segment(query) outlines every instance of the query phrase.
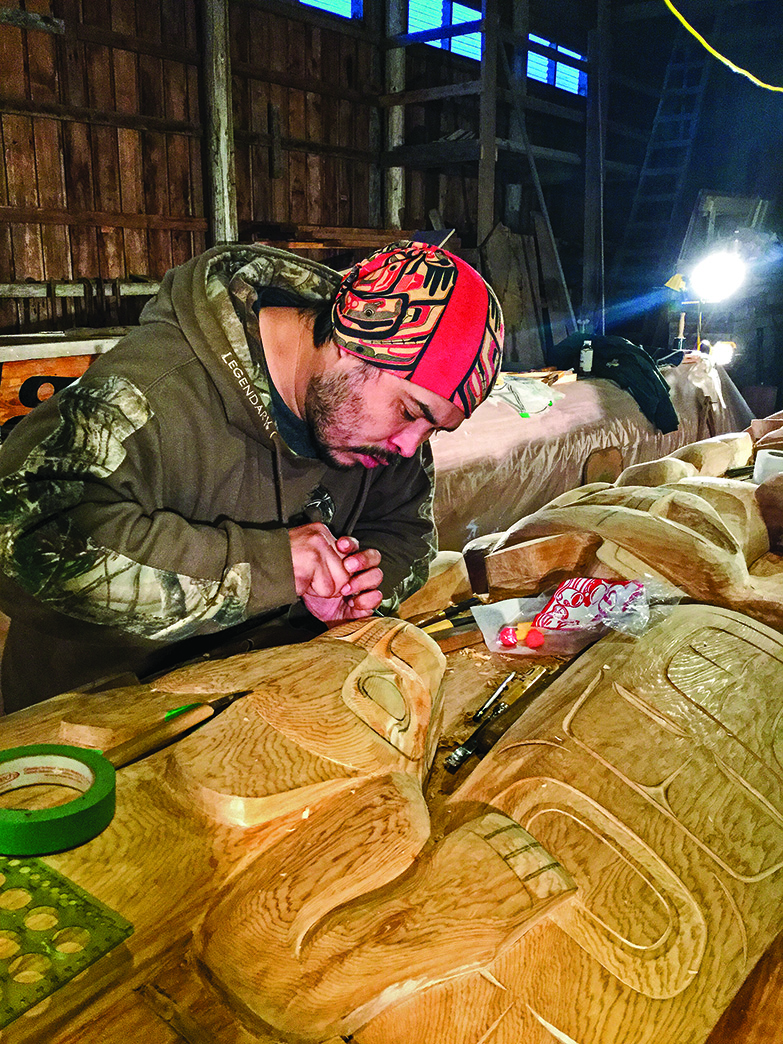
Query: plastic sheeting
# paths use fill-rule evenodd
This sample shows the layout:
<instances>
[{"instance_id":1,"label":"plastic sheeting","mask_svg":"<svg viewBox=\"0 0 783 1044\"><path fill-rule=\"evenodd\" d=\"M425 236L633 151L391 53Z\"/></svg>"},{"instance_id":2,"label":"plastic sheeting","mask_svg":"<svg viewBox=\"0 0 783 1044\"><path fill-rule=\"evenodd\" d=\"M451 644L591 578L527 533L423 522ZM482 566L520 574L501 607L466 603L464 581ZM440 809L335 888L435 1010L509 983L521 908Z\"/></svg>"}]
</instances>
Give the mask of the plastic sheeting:
<instances>
[{"instance_id":1,"label":"plastic sheeting","mask_svg":"<svg viewBox=\"0 0 783 1044\"><path fill-rule=\"evenodd\" d=\"M643 415L632 396L613 382L605 379L584 379L555 386L564 395L543 413L525 419L508 403L492 395L454 432L441 432L431 439L436 471L435 514L440 549L459 551L472 538L508 528L513 522L538 509L557 496L582 484L583 467L594 450L616 448L622 456L623 467L662 457L687 444L718 434L745 430L753 416L729 376L719 367L714 368L721 394L704 392L704 373L696 373L689 363L663 369L680 422L678 430L664 435ZM712 401L714 430L707 430L705 419Z\"/></svg>"}]
</instances>

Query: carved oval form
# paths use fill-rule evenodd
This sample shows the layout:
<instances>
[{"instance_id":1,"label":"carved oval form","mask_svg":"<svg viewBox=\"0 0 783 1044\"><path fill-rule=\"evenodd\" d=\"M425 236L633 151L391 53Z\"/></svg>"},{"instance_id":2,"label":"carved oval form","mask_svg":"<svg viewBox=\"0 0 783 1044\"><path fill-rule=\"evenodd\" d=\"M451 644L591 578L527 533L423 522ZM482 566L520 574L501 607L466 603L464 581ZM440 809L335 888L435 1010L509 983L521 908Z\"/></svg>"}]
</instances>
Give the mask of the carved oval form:
<instances>
[{"instance_id":1,"label":"carved oval form","mask_svg":"<svg viewBox=\"0 0 783 1044\"><path fill-rule=\"evenodd\" d=\"M664 860L619 820L582 792L554 779L529 779L520 781L503 794L501 806L537 838L574 877L579 889L573 901L550 913L551 919L612 975L637 992L654 999L672 998L687 988L697 974L703 958L707 937L706 922L695 900Z\"/></svg>"}]
</instances>

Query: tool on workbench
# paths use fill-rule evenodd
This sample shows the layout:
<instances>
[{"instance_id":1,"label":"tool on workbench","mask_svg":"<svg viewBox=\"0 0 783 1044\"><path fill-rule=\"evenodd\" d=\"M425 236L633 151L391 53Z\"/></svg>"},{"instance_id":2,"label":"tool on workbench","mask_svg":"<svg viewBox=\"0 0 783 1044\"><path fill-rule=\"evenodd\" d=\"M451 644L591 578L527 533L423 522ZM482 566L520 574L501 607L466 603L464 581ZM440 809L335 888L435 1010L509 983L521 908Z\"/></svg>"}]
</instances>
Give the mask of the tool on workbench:
<instances>
[{"instance_id":1,"label":"tool on workbench","mask_svg":"<svg viewBox=\"0 0 783 1044\"><path fill-rule=\"evenodd\" d=\"M540 664L522 678L522 686L512 700L495 704L483 721L467 740L446 757L444 764L448 772L455 772L472 756L483 757L540 694L570 665L568 661L554 669Z\"/></svg>"},{"instance_id":2,"label":"tool on workbench","mask_svg":"<svg viewBox=\"0 0 783 1044\"><path fill-rule=\"evenodd\" d=\"M480 722L487 712L491 709L510 683L516 676L516 672L512 671L500 684L478 710L473 714L473 722Z\"/></svg>"},{"instance_id":3,"label":"tool on workbench","mask_svg":"<svg viewBox=\"0 0 783 1044\"><path fill-rule=\"evenodd\" d=\"M423 630L443 620L451 620L455 617L464 617L467 619L471 617L470 609L474 606L482 604L480 599L476 597L472 597L449 606L442 610L422 620L417 621L415 617L410 621Z\"/></svg>"},{"instance_id":4,"label":"tool on workbench","mask_svg":"<svg viewBox=\"0 0 783 1044\"><path fill-rule=\"evenodd\" d=\"M117 769L165 747L187 732L213 717L236 700L248 694L254 690L243 690L217 697L211 700L186 705L167 712L163 720L142 732L119 744L103 752L103 756Z\"/></svg>"}]
</instances>

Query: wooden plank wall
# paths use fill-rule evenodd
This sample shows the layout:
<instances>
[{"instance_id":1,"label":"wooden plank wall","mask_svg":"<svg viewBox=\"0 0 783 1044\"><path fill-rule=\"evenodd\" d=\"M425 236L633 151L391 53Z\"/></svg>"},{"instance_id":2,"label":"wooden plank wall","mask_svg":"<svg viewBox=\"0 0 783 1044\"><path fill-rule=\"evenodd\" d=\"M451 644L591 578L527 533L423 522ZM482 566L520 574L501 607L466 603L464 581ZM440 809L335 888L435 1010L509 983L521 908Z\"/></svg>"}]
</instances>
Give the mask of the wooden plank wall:
<instances>
[{"instance_id":1,"label":"wooden plank wall","mask_svg":"<svg viewBox=\"0 0 783 1044\"><path fill-rule=\"evenodd\" d=\"M15 6L63 20L64 35L0 23L0 143L5 161L0 176L0 283L84 281L85 297L0 298L0 333L134 322L144 298L106 308L106 283L134 277L155 280L210 244L203 183L203 138L198 0L3 0L3 7ZM291 3L291 17L277 0L231 0L230 19L239 238L252 239L253 223L352 229L379 228L383 225L380 157L383 50L368 23L350 23ZM469 238L475 212L476 179L471 170L408 171L405 229L427 228L430 210L440 209L444 222ZM406 115L408 141L433 141L461 126L477 135L476 99L446 100L425 106L409 106ZM408 52L409 88L476 77L477 67L430 47L417 46Z\"/></svg>"},{"instance_id":2,"label":"wooden plank wall","mask_svg":"<svg viewBox=\"0 0 783 1044\"><path fill-rule=\"evenodd\" d=\"M65 21L64 35L1 24L0 34L0 132L5 163L0 185L0 282L160 277L166 269L204 248L206 227L203 212L195 0L27 0L24 8ZM80 318L78 309L90 310L71 302L0 303L0 329L34 328Z\"/></svg>"},{"instance_id":3,"label":"wooden plank wall","mask_svg":"<svg viewBox=\"0 0 783 1044\"><path fill-rule=\"evenodd\" d=\"M231 9L231 35L235 128L237 198L240 235L252 222L349 227L376 227L379 223L379 212L372 212L370 187L372 171L378 157L377 133L373 138L373 124L379 120L375 100L380 91L376 46L366 40L247 5L235 3Z\"/></svg>"}]
</instances>

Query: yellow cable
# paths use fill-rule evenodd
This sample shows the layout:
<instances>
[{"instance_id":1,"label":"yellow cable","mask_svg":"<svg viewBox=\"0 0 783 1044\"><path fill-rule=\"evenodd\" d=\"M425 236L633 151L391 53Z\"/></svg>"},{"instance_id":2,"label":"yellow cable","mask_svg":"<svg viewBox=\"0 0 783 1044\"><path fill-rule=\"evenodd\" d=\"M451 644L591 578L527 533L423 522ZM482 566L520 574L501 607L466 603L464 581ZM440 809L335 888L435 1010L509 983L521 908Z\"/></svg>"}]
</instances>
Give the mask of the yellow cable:
<instances>
[{"instance_id":1,"label":"yellow cable","mask_svg":"<svg viewBox=\"0 0 783 1044\"><path fill-rule=\"evenodd\" d=\"M694 29L674 6L671 0L664 0L665 4L686 29L698 40L707 51L733 71L748 78L756 85L774 92L783 92L783 86L767 84L748 71L736 65L717 51Z\"/></svg>"}]
</instances>

